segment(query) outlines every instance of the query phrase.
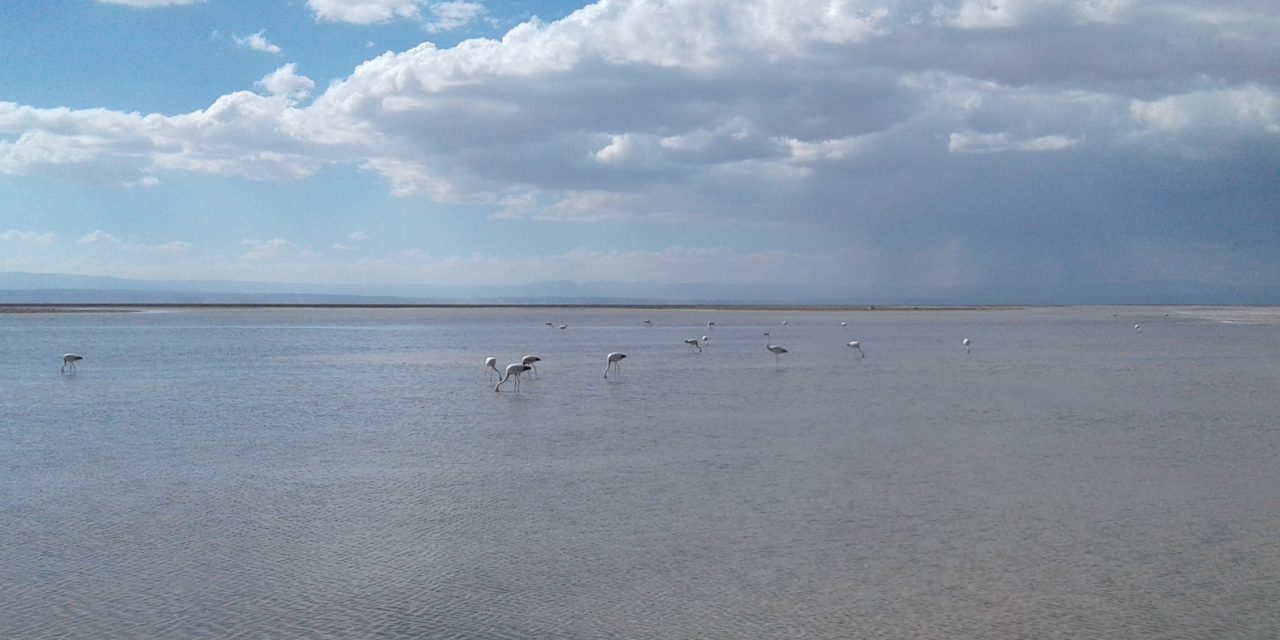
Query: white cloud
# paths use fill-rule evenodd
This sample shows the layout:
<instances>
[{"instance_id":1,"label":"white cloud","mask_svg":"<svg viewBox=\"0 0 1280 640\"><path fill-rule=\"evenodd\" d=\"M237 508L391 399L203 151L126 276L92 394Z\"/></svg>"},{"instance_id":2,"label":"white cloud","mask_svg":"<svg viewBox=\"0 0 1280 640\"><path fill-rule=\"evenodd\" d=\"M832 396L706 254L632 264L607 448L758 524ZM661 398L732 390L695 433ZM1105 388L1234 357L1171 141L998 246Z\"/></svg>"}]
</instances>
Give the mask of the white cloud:
<instances>
[{"instance_id":1,"label":"white cloud","mask_svg":"<svg viewBox=\"0 0 1280 640\"><path fill-rule=\"evenodd\" d=\"M1280 140L1280 89L1253 83L1246 86L1194 91L1149 101L1133 100L1129 110L1136 127L1134 139L1192 156L1220 155L1237 143L1269 139Z\"/></svg>"},{"instance_id":2,"label":"white cloud","mask_svg":"<svg viewBox=\"0 0 1280 640\"><path fill-rule=\"evenodd\" d=\"M396 19L413 19L418 17L422 6L426 4L425 0L307 0L307 4L319 20L360 24L373 24L386 22Z\"/></svg>"},{"instance_id":3,"label":"white cloud","mask_svg":"<svg viewBox=\"0 0 1280 640\"><path fill-rule=\"evenodd\" d=\"M105 247L119 247L124 245L123 241L113 235L100 230L96 230L93 232L85 235L77 240L77 244L90 246Z\"/></svg>"},{"instance_id":4,"label":"white cloud","mask_svg":"<svg viewBox=\"0 0 1280 640\"><path fill-rule=\"evenodd\" d=\"M232 40L238 45L260 52L272 54L280 54L283 50L278 46L273 44L266 40L264 36L265 30L243 37L232 35Z\"/></svg>"},{"instance_id":5,"label":"white cloud","mask_svg":"<svg viewBox=\"0 0 1280 640\"><path fill-rule=\"evenodd\" d=\"M284 239L277 238L269 240L245 239L239 242L246 252L242 255L246 258L255 259L265 259L279 256L296 248L291 243Z\"/></svg>"},{"instance_id":6,"label":"white cloud","mask_svg":"<svg viewBox=\"0 0 1280 640\"><path fill-rule=\"evenodd\" d=\"M282 66L258 81L256 85L264 89L271 95L282 95L298 100L305 98L309 95L315 84L310 78L296 74L296 63L289 63Z\"/></svg>"},{"instance_id":7,"label":"white cloud","mask_svg":"<svg viewBox=\"0 0 1280 640\"><path fill-rule=\"evenodd\" d=\"M519 24L498 40L474 39L444 50L430 43L370 59L304 104L316 85L289 63L256 82L265 95L244 91L223 95L205 109L178 115L126 113L101 109L45 109L0 102L0 173L38 174L120 185L153 185L170 173L186 172L264 180L292 180L312 176L327 164L353 165L383 177L394 195L478 206L493 218L567 222L626 222L793 217L840 218L871 192L902 194L904 185L941 184L941 174L1012 157L1110 156L1117 150L1136 158L1198 148L1226 158L1246 145L1278 145L1278 90L1266 61L1280 52L1272 34L1280 19L1264 14L1242 23L1248 2L1215 3L1192 15L1181 1L967 0L887 3L869 0L705 0L694 2L616 0L588 5L560 21ZM402 0L309 0L318 19L361 23L477 19L480 5ZM939 207L885 194L857 215L886 220ZM1157 56L1149 54L1162 42L1189 43Z\"/></svg>"},{"instance_id":8,"label":"white cloud","mask_svg":"<svg viewBox=\"0 0 1280 640\"><path fill-rule=\"evenodd\" d=\"M38 245L48 245L53 244L56 240L56 235L52 232L41 232L23 231L14 229L10 229L5 232L0 234L0 241Z\"/></svg>"},{"instance_id":9,"label":"white cloud","mask_svg":"<svg viewBox=\"0 0 1280 640\"><path fill-rule=\"evenodd\" d=\"M970 153L986 153L1010 151L1055 151L1078 145L1082 140L1058 135L1049 135L1028 139L1017 139L1007 132L989 133L963 132L950 134L948 148L951 152Z\"/></svg>"},{"instance_id":10,"label":"white cloud","mask_svg":"<svg viewBox=\"0 0 1280 640\"><path fill-rule=\"evenodd\" d=\"M447 2L435 2L428 5L428 11L432 17L423 25L428 32L452 31L466 26L472 23L484 13L484 8L480 3L461 1L449 1Z\"/></svg>"}]
</instances>

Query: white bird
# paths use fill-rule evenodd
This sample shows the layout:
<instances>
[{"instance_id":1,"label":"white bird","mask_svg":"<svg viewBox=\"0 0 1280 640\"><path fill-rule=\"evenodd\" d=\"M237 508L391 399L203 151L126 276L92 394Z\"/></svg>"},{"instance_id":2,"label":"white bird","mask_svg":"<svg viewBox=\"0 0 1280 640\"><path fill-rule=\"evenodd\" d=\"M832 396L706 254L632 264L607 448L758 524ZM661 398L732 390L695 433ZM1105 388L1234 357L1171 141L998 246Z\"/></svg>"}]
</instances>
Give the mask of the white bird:
<instances>
[{"instance_id":1,"label":"white bird","mask_svg":"<svg viewBox=\"0 0 1280 640\"><path fill-rule=\"evenodd\" d=\"M843 322L843 320L840 324L841 327L847 327L847 322Z\"/></svg>"},{"instance_id":2,"label":"white bird","mask_svg":"<svg viewBox=\"0 0 1280 640\"><path fill-rule=\"evenodd\" d=\"M515 382L514 384L516 393L519 393L520 385L520 378L521 374L529 370L529 366L517 363L507 365L505 376L499 381L494 390L496 392L500 392L500 387L507 381L515 377Z\"/></svg>"},{"instance_id":3,"label":"white bird","mask_svg":"<svg viewBox=\"0 0 1280 640\"><path fill-rule=\"evenodd\" d=\"M966 354L970 353L971 342L969 338L965 338L962 340L962 344L966 349Z\"/></svg>"},{"instance_id":4,"label":"white bird","mask_svg":"<svg viewBox=\"0 0 1280 640\"><path fill-rule=\"evenodd\" d=\"M492 374L493 373L497 373L500 378L502 374L498 370L496 366L497 361L495 357L486 357L484 363L485 368L489 378L492 379ZM492 373L489 372L491 369Z\"/></svg>"},{"instance_id":5,"label":"white bird","mask_svg":"<svg viewBox=\"0 0 1280 640\"><path fill-rule=\"evenodd\" d=\"M531 367L535 375L537 374L536 363L542 360L539 356L533 355L525 355L521 360L521 364Z\"/></svg>"},{"instance_id":6,"label":"white bird","mask_svg":"<svg viewBox=\"0 0 1280 640\"><path fill-rule=\"evenodd\" d=\"M607 380L607 374L610 369L614 369L616 373L620 374L620 361L626 357L628 357L625 354L617 352L612 352L607 355L607 364L604 376Z\"/></svg>"},{"instance_id":7,"label":"white bird","mask_svg":"<svg viewBox=\"0 0 1280 640\"><path fill-rule=\"evenodd\" d=\"M766 332L763 334L766 339L766 349L775 355L775 365L777 366L780 355L788 353L788 350L778 345L774 345L770 344L770 333Z\"/></svg>"},{"instance_id":8,"label":"white bird","mask_svg":"<svg viewBox=\"0 0 1280 640\"><path fill-rule=\"evenodd\" d=\"M1139 324L1134 324L1134 328L1136 331L1140 331L1141 329L1141 325Z\"/></svg>"},{"instance_id":9,"label":"white bird","mask_svg":"<svg viewBox=\"0 0 1280 640\"><path fill-rule=\"evenodd\" d=\"M701 335L701 340L704 346L709 342L709 338L707 335L703 335L702 337Z\"/></svg>"},{"instance_id":10,"label":"white bird","mask_svg":"<svg viewBox=\"0 0 1280 640\"><path fill-rule=\"evenodd\" d=\"M651 327L652 323L653 322L649 319L645 319L644 321L643 319L643 324L647 327Z\"/></svg>"},{"instance_id":11,"label":"white bird","mask_svg":"<svg viewBox=\"0 0 1280 640\"><path fill-rule=\"evenodd\" d=\"M708 321L707 324L707 326L709 329L714 327L717 324L713 321Z\"/></svg>"},{"instance_id":12,"label":"white bird","mask_svg":"<svg viewBox=\"0 0 1280 640\"><path fill-rule=\"evenodd\" d=\"M71 373L76 373L76 362L83 359L83 357L76 354L68 353L63 356L63 364L59 372L65 372L69 365Z\"/></svg>"},{"instance_id":13,"label":"white bird","mask_svg":"<svg viewBox=\"0 0 1280 640\"><path fill-rule=\"evenodd\" d=\"M860 342L856 340L847 343L848 346L858 353L861 357L865 358L865 354L862 350L860 346Z\"/></svg>"},{"instance_id":14,"label":"white bird","mask_svg":"<svg viewBox=\"0 0 1280 640\"><path fill-rule=\"evenodd\" d=\"M560 330L564 330L567 329L567 324L562 324L558 326Z\"/></svg>"},{"instance_id":15,"label":"white bird","mask_svg":"<svg viewBox=\"0 0 1280 640\"><path fill-rule=\"evenodd\" d=\"M683 342L688 345L689 349L692 352L696 348L698 353L702 353L702 348L700 343L697 338L692 338L688 339L684 339Z\"/></svg>"}]
</instances>

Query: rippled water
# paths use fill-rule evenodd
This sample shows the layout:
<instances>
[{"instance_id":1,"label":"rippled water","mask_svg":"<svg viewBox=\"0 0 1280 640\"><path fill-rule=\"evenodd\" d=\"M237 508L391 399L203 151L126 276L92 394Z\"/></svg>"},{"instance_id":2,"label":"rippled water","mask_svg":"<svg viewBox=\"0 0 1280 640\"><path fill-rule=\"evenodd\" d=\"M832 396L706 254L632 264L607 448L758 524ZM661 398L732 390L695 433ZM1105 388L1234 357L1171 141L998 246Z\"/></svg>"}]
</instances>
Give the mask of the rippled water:
<instances>
[{"instance_id":1,"label":"rippled water","mask_svg":"<svg viewBox=\"0 0 1280 640\"><path fill-rule=\"evenodd\" d=\"M0 638L976 638L1272 638L1280 636L1280 316L1275 309L1171 308L1066 308L947 312L538 309L208 309L131 313L0 314ZM481 362L492 354L503 366L530 352L544 359L519 393L494 393ZM621 375L602 378L608 351L627 352ZM57 372L66 350L85 355L74 376ZM790 350L776 365L761 332ZM683 338L710 336L704 353L688 353ZM860 339L865 360L844 345Z\"/></svg>"}]
</instances>

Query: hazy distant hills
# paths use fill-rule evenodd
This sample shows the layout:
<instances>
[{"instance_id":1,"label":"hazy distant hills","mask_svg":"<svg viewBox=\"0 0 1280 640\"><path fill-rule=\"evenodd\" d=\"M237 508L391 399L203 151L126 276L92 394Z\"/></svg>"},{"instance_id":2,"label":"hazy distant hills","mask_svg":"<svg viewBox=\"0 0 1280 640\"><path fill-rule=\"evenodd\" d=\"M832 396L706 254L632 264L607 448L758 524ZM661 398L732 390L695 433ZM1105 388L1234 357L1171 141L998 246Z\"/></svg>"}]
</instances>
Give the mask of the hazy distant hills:
<instances>
[{"instance_id":1,"label":"hazy distant hills","mask_svg":"<svg viewBox=\"0 0 1280 640\"><path fill-rule=\"evenodd\" d=\"M177 281L121 279L111 277L10 272L0 274L0 303L17 304L822 304L841 305L858 303L816 291L765 286L676 284L543 282L509 286L374 285L370 286L248 282L244 281Z\"/></svg>"},{"instance_id":2,"label":"hazy distant hills","mask_svg":"<svg viewBox=\"0 0 1280 640\"><path fill-rule=\"evenodd\" d=\"M853 292L833 291L816 286L800 287L758 285L668 284L551 281L507 286L454 286L405 284L364 286L234 281L187 281L141 280L81 275L7 272L0 273L0 304L514 304L644 304L669 305L720 304L819 305L940 305L1120 304L1280 304L1280 287L1234 291L1215 287L1161 283L1090 289L1087 293L1048 287L1031 290L985 290L905 291L894 289Z\"/></svg>"}]
</instances>

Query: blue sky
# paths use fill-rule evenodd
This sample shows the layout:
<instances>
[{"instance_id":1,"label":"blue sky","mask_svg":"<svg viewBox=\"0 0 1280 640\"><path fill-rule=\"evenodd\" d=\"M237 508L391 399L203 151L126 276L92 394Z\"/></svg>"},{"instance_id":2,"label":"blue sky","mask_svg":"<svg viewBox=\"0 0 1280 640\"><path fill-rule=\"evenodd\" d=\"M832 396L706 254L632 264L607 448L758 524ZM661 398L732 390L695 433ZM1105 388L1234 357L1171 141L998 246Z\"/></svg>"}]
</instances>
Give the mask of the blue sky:
<instances>
[{"instance_id":1,"label":"blue sky","mask_svg":"<svg viewBox=\"0 0 1280 640\"><path fill-rule=\"evenodd\" d=\"M1193 299L1257 301L1280 290L1280 43L1280 13L1270 0L609 0L596 3L554 1L306 0L263 2L228 0L18 0L0 4L0 270L193 280L228 279L299 283L501 285L553 280L787 286L871 300L894 294L1071 302L1172 292Z\"/></svg>"}]
</instances>

